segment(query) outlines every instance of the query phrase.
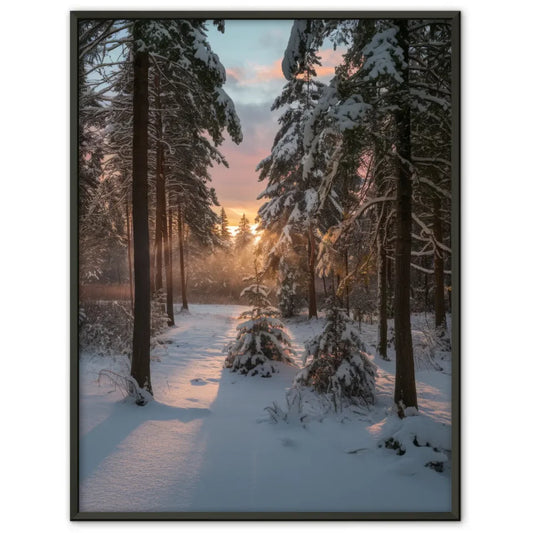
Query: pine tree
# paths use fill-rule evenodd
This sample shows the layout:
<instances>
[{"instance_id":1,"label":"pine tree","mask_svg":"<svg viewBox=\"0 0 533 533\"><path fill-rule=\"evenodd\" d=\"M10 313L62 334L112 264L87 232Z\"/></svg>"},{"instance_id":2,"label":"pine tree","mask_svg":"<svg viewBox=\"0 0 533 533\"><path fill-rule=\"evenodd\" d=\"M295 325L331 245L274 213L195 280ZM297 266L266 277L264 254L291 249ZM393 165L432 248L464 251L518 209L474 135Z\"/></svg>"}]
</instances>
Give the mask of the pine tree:
<instances>
[{"instance_id":1,"label":"pine tree","mask_svg":"<svg viewBox=\"0 0 533 533\"><path fill-rule=\"evenodd\" d=\"M411 160L411 120L409 96L409 43L408 20L395 21L397 28L397 45L404 58L399 69L401 80L393 98L397 107L394 115L396 130L396 148L399 169L396 181L396 232L394 309L396 370L394 398L400 417L404 417L405 408L418 408L414 364L411 328L410 294L412 205Z\"/></svg>"},{"instance_id":2,"label":"pine tree","mask_svg":"<svg viewBox=\"0 0 533 533\"><path fill-rule=\"evenodd\" d=\"M344 145L355 142L360 156L380 153L376 143L385 143L385 161L393 160L396 201L395 301L395 343L397 358L395 400L401 417L407 407L417 407L410 319L411 220L412 184L409 66L409 33L407 20L364 19L349 21L313 21L310 29L303 29L301 20L295 23L283 64L284 75L288 78L295 75L306 57L302 50L317 48L328 35L348 46L343 66L339 67L334 78L316 106L314 115L305 127L313 140L308 143L308 157L312 159L322 153L321 138L324 124L340 134L339 151L336 158L340 163ZM388 195L383 198L377 198L358 208L348 219L354 221L369 207L379 202L392 200ZM337 172L331 172L324 181L323 190L329 190L337 179ZM378 166L382 161L373 161Z\"/></svg>"},{"instance_id":3,"label":"pine tree","mask_svg":"<svg viewBox=\"0 0 533 533\"><path fill-rule=\"evenodd\" d=\"M235 236L235 246L236 250L242 251L252 244L253 240L253 236L250 225L249 221L244 213L239 221L238 228L237 232Z\"/></svg>"},{"instance_id":4,"label":"pine tree","mask_svg":"<svg viewBox=\"0 0 533 533\"><path fill-rule=\"evenodd\" d=\"M220 213L220 227L219 232L220 238L222 242L226 247L231 240L231 235L228 228L228 218L226 212L222 206Z\"/></svg>"},{"instance_id":5,"label":"pine tree","mask_svg":"<svg viewBox=\"0 0 533 533\"><path fill-rule=\"evenodd\" d=\"M227 348L228 355L225 361L225 366L235 372L253 376L270 377L279 370L279 363L294 365L294 355L289 337L285 331L283 322L279 318L280 312L272 307L268 298L269 290L262 282L255 261L255 276L244 280L255 282L243 290L240 297L247 297L252 309L241 314L240 318L247 320L237 327L238 332L236 340L229 344Z\"/></svg>"},{"instance_id":6,"label":"pine tree","mask_svg":"<svg viewBox=\"0 0 533 533\"><path fill-rule=\"evenodd\" d=\"M184 154L177 171L172 174L169 182L171 203L176 206L177 220L177 236L179 256L182 303L182 310L188 310L187 285L187 257L206 254L213 251L215 247L221 244L221 240L217 232L216 225L219 219L211 207L219 205L214 189L209 186L210 177L207 171L207 165L210 157L209 153L200 151L201 142L193 143L194 148L189 158ZM196 248L189 246L187 250L190 253L185 253L186 241L185 234L188 234L187 244L194 243ZM193 160L198 166L192 165Z\"/></svg>"},{"instance_id":7,"label":"pine tree","mask_svg":"<svg viewBox=\"0 0 533 533\"><path fill-rule=\"evenodd\" d=\"M120 211L119 200L123 193L115 175L102 181L105 166L103 160L106 147L104 130L105 126L104 105L98 97L98 90L89 79L89 73L92 69L92 65L98 58L97 46L108 25L108 21L97 22L88 20L79 22L79 60L78 81L79 86L78 165L78 200L79 276L80 283L105 278L106 260L112 254L112 250L122 248L123 233L121 224L115 225L117 215Z\"/></svg>"},{"instance_id":8,"label":"pine tree","mask_svg":"<svg viewBox=\"0 0 533 533\"><path fill-rule=\"evenodd\" d=\"M149 57L148 53L142 49L142 22L137 22L134 27L133 35L135 43L134 56L133 114L132 175L132 207L134 246L134 277L135 289L133 343L131 363L131 376L136 382L140 388L152 394L150 370L150 319L151 315L148 216L148 82ZM142 396L136 402L143 406L146 401Z\"/></svg>"},{"instance_id":9,"label":"pine tree","mask_svg":"<svg viewBox=\"0 0 533 533\"><path fill-rule=\"evenodd\" d=\"M205 184L210 179L206 169L214 162L226 164L216 147L223 143L225 130L236 143L242 140L240 125L232 101L222 88L225 81L225 70L207 41L206 21L198 19L144 19L140 20L112 20L81 25L84 34L80 38L80 56L92 65L83 69L84 80L99 73L100 79L91 83L92 89L80 95L84 113L98 117L108 144L100 159L106 161L106 173L118 173L126 189L131 178L135 287L135 321L131 372L142 390L151 392L149 360L150 326L150 214L155 223L154 232L156 247L155 273L157 289L166 284L168 318L172 322L172 275L170 245L172 229L172 214L176 211L175 201L181 201L182 222L192 234L196 229L198 239L209 233L214 235L217 217L210 207L217 204L213 190ZM155 186L156 206L150 206L147 201L153 197L149 188ZM223 21L217 21L217 28L223 30ZM162 274L163 263L165 267L165 281ZM108 46L107 39L113 39L113 44ZM110 50L115 50L111 62Z\"/></svg>"},{"instance_id":10,"label":"pine tree","mask_svg":"<svg viewBox=\"0 0 533 533\"><path fill-rule=\"evenodd\" d=\"M307 355L305 360L311 358L310 362L299 372L294 381L295 386L307 386L321 394L329 395L337 407L341 407L344 402L365 405L374 404L376 367L364 352L365 348L356 331L356 325L336 303L333 299L329 299L327 303L326 319L324 327L321 333L305 343Z\"/></svg>"},{"instance_id":11,"label":"pine tree","mask_svg":"<svg viewBox=\"0 0 533 533\"><path fill-rule=\"evenodd\" d=\"M165 96L160 99L163 111L163 146L171 147L165 154L169 201L169 206L177 213L177 236L179 253L182 306L183 311L188 309L185 243L185 233L208 250L220 242L216 235L217 217L211 208L218 205L214 189L209 186L210 176L207 169L215 163L227 166L227 162L216 148L223 140L222 132L226 128L234 142L239 143L242 138L239 122L232 103L221 87L225 79L225 72L217 57L212 51L206 38L205 22L198 20L178 20L164 23L166 33L160 32L156 33L159 44L166 52L167 61L156 61L158 70L164 74L161 81ZM185 72L182 65L185 56L189 64Z\"/></svg>"},{"instance_id":12,"label":"pine tree","mask_svg":"<svg viewBox=\"0 0 533 533\"><path fill-rule=\"evenodd\" d=\"M413 231L417 238L413 242L412 264L416 265L416 272L424 272L424 276L433 275L435 328L441 335L446 326L444 292L445 288L445 268L450 259L451 167L452 128L451 103L451 26L445 21L414 21L410 26L410 40L415 46L411 47L411 61L414 66L410 73L411 98L413 102L411 114L412 130L412 161L417 173L413 182ZM433 255L433 273L429 262L424 262Z\"/></svg>"},{"instance_id":13,"label":"pine tree","mask_svg":"<svg viewBox=\"0 0 533 533\"><path fill-rule=\"evenodd\" d=\"M257 168L260 172L259 180L268 180L268 185L258 198L267 200L259 210L261 228L267 230L271 242L270 251L267 257L267 270L279 262L289 249L300 249L299 241L303 238L305 248L301 250L306 262L309 318L317 317L317 308L315 288L316 255L317 245L317 229L325 229L327 217L323 212L318 218L318 188L325 169L324 160L319 157L305 160L305 126L313 112L325 86L316 79L316 66L321 64L319 58L313 50L307 50L302 56L302 62L294 76L290 76L280 95L272 105L272 110L283 109L284 111L279 120L280 128L276 136L269 156L259 163ZM301 21L307 31L310 21ZM287 282L282 279L282 285L287 286ZM332 192L328 197L333 197L336 193Z\"/></svg>"}]
</instances>

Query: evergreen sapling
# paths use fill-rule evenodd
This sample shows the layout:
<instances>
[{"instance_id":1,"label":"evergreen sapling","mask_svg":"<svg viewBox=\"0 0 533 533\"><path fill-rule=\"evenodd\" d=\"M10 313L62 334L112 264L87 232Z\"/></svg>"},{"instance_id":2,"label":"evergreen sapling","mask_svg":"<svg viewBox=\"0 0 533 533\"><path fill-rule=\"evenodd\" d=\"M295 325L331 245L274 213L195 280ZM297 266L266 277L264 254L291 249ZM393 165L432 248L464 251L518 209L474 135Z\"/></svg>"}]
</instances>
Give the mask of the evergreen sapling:
<instances>
[{"instance_id":1,"label":"evergreen sapling","mask_svg":"<svg viewBox=\"0 0 533 533\"><path fill-rule=\"evenodd\" d=\"M247 278L246 282L251 279L255 282L243 290L240 296L247 297L252 309L241 314L239 318L247 320L236 327L238 331L236 340L229 344L226 349L228 355L225 361L225 366L235 372L247 375L258 375L262 377L270 377L279 370L279 363L294 365L294 352L291 347L290 339L285 331L283 322L279 319L280 313L276 308L272 307L268 299L269 289L261 283L256 264L256 272L254 278Z\"/></svg>"},{"instance_id":2,"label":"evergreen sapling","mask_svg":"<svg viewBox=\"0 0 533 533\"><path fill-rule=\"evenodd\" d=\"M297 375L294 382L295 386L307 386L318 393L328 395L333 402L336 408L345 403L361 405L369 405L374 403L375 397L375 377L377 368L364 352L365 347L356 333L356 325L341 308L337 307L330 298L327 303L326 321L322 332L305 343L306 351L306 361L310 356L311 360Z\"/></svg>"}]
</instances>

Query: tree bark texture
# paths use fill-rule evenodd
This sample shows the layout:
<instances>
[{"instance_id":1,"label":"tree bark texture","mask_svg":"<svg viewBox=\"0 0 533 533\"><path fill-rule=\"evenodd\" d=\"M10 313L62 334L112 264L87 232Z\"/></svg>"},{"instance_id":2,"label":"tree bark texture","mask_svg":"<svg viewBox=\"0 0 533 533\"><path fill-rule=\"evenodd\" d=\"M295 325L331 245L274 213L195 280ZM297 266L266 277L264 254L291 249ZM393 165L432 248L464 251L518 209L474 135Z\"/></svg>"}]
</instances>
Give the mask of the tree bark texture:
<instances>
[{"instance_id":1,"label":"tree bark texture","mask_svg":"<svg viewBox=\"0 0 533 533\"><path fill-rule=\"evenodd\" d=\"M388 360L387 349L387 342L388 328L387 317L388 313L387 304L387 257L385 243L386 238L383 218L378 229L378 298L379 320L379 327L378 350L379 354L383 359Z\"/></svg>"},{"instance_id":2,"label":"tree bark texture","mask_svg":"<svg viewBox=\"0 0 533 533\"><path fill-rule=\"evenodd\" d=\"M188 303L186 289L185 260L184 255L184 248L183 243L184 239L183 216L181 204L181 201L178 197L178 240L180 263L181 290L182 298L182 310L188 310Z\"/></svg>"},{"instance_id":3,"label":"tree bark texture","mask_svg":"<svg viewBox=\"0 0 533 533\"><path fill-rule=\"evenodd\" d=\"M412 206L412 190L410 165L411 155L411 136L409 94L409 68L405 64L401 71L403 81L398 87L398 109L395 114L397 131L396 142L396 148L398 159L396 214L395 278L394 291L394 315L396 359L396 372L394 400L398 408L399 417L405 416L405 409L414 407L418 410L412 341L410 315L410 281ZM396 24L399 29L397 36L399 45L402 49L406 60L409 56L407 20L396 20Z\"/></svg>"},{"instance_id":4,"label":"tree bark texture","mask_svg":"<svg viewBox=\"0 0 533 533\"><path fill-rule=\"evenodd\" d=\"M160 140L162 136L161 104L159 75L155 74L154 79L155 103L156 110L155 115L155 129L157 138L156 145L156 203L155 226L155 271L154 288L156 292L163 288L163 226L166 217L165 208L165 179L163 169L163 146Z\"/></svg>"},{"instance_id":5,"label":"tree bark texture","mask_svg":"<svg viewBox=\"0 0 533 533\"><path fill-rule=\"evenodd\" d=\"M345 271L345 288L346 308L347 314L349 317L350 313L350 284L348 280L349 270L349 264L348 249L346 249L344 253Z\"/></svg>"},{"instance_id":6,"label":"tree bark texture","mask_svg":"<svg viewBox=\"0 0 533 533\"><path fill-rule=\"evenodd\" d=\"M434 297L435 325L435 329L445 329L446 325L444 291L444 267L443 252L435 245L434 262L434 284L435 282ZM433 228L435 240L440 243L443 241L442 221L440 213L441 207L441 201L439 197L435 196L433 202Z\"/></svg>"},{"instance_id":7,"label":"tree bark texture","mask_svg":"<svg viewBox=\"0 0 533 533\"><path fill-rule=\"evenodd\" d=\"M133 118L132 177L132 209L134 252L134 283L135 287L134 310L133 344L131 366L131 375L137 382L140 387L152 393L150 370L150 320L151 316L150 304L150 264L148 210L148 79L149 58L147 52L136 51L134 57Z\"/></svg>"},{"instance_id":8,"label":"tree bark texture","mask_svg":"<svg viewBox=\"0 0 533 533\"><path fill-rule=\"evenodd\" d=\"M128 262L129 284L129 290L131 310L133 313L134 309L134 301L133 278L133 269L131 251L131 232L130 221L129 202L129 198L126 201L126 212L127 234L127 250Z\"/></svg>"},{"instance_id":9,"label":"tree bark texture","mask_svg":"<svg viewBox=\"0 0 533 533\"><path fill-rule=\"evenodd\" d=\"M315 263L316 257L314 235L311 226L309 226L308 233L308 295L309 299L308 310L308 318L310 319L314 317L317 318L317 307L315 285Z\"/></svg>"},{"instance_id":10,"label":"tree bark texture","mask_svg":"<svg viewBox=\"0 0 533 533\"><path fill-rule=\"evenodd\" d=\"M163 228L164 240L165 275L166 285L166 307L168 319L168 325L171 326L175 325L173 302L173 280L172 257L172 218L170 210L170 206L168 206L168 222L166 215ZM165 205L166 203L166 197L165 199Z\"/></svg>"}]
</instances>

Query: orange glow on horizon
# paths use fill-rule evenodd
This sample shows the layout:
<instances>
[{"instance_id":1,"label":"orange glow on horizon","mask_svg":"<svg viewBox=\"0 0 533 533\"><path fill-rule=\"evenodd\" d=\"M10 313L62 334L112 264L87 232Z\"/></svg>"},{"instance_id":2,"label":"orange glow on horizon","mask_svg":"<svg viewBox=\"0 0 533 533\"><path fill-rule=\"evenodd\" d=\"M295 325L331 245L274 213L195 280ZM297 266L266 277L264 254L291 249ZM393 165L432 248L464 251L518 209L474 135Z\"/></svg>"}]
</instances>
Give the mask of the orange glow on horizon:
<instances>
[{"instance_id":1,"label":"orange glow on horizon","mask_svg":"<svg viewBox=\"0 0 533 533\"><path fill-rule=\"evenodd\" d=\"M256 238L259 237L262 232L257 229L258 228L258 224L252 224L251 223L250 228L252 235L256 236ZM228 226L228 230L233 238L234 238L238 231L239 227L236 225L230 225Z\"/></svg>"},{"instance_id":2,"label":"orange glow on horizon","mask_svg":"<svg viewBox=\"0 0 533 533\"><path fill-rule=\"evenodd\" d=\"M261 238L263 231L258 230L258 224L251 224L250 227L251 232L254 237L253 241L254 245L257 245L261 239ZM232 238L233 240L237 234L239 227L236 225L229 225L228 230Z\"/></svg>"}]
</instances>

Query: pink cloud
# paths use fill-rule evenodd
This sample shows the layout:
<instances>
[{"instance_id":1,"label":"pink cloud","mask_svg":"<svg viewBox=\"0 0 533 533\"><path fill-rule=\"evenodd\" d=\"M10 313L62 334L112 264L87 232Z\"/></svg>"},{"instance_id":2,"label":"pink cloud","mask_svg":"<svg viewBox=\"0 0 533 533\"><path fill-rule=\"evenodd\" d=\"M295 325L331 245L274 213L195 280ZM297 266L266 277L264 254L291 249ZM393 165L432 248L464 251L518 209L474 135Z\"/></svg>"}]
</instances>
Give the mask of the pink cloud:
<instances>
[{"instance_id":1,"label":"pink cloud","mask_svg":"<svg viewBox=\"0 0 533 533\"><path fill-rule=\"evenodd\" d=\"M284 78L281 66L282 58L278 58L272 63L268 65L263 65L251 64L247 70L251 72L247 77L241 68L231 68L227 71L242 85L251 85L268 82L274 80L280 80ZM332 77L335 73L335 68L342 60L342 50L325 49L319 52L322 65L316 67L317 77Z\"/></svg>"},{"instance_id":2,"label":"pink cloud","mask_svg":"<svg viewBox=\"0 0 533 533\"><path fill-rule=\"evenodd\" d=\"M258 65L253 67L255 71L255 76L253 79L254 83L264 82L276 79L283 79L284 77L282 72L281 65L282 60L280 58L270 65L265 66L263 65Z\"/></svg>"},{"instance_id":3,"label":"pink cloud","mask_svg":"<svg viewBox=\"0 0 533 533\"><path fill-rule=\"evenodd\" d=\"M245 86L258 84L267 82L271 80L283 79L283 74L281 68L281 59L277 59L271 65L264 65L252 63L247 64L246 68L234 67L230 67L226 69L227 76L235 79L239 85Z\"/></svg>"},{"instance_id":4,"label":"pink cloud","mask_svg":"<svg viewBox=\"0 0 533 533\"><path fill-rule=\"evenodd\" d=\"M241 68L237 67L229 67L231 68L226 68L226 71L227 77L231 77L238 81L243 78L243 72Z\"/></svg>"},{"instance_id":5,"label":"pink cloud","mask_svg":"<svg viewBox=\"0 0 533 533\"><path fill-rule=\"evenodd\" d=\"M317 76L322 77L332 77L335 73L335 67L342 62L342 57L343 51L339 50L329 49L324 49L319 52L319 57L320 55L322 65L316 68Z\"/></svg>"}]
</instances>

